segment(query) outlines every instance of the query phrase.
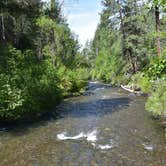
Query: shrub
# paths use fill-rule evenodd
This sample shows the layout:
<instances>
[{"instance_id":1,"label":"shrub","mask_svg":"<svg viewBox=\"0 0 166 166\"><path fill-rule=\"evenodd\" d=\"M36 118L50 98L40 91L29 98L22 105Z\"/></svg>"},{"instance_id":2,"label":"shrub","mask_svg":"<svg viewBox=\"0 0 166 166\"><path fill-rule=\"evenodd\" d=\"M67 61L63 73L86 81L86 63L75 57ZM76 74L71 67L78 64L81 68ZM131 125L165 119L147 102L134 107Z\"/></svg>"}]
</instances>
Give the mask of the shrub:
<instances>
[{"instance_id":1,"label":"shrub","mask_svg":"<svg viewBox=\"0 0 166 166\"><path fill-rule=\"evenodd\" d=\"M45 111L50 108L54 105L58 103L62 97L62 92L58 85L60 84L60 80L57 75L56 69L52 63L46 60L44 61L37 61L32 51L25 51L23 54L22 52L12 48L9 49L10 54L6 60L6 66L8 66L5 71L1 69L0 82L1 89L0 90L0 119L7 120L15 120L32 115L36 115Z\"/></svg>"},{"instance_id":2,"label":"shrub","mask_svg":"<svg viewBox=\"0 0 166 166\"><path fill-rule=\"evenodd\" d=\"M142 72L138 72L140 73L135 73L137 74L133 75L131 79L133 84L137 87L141 88L141 89L144 93L148 93L152 91L152 83L148 77Z\"/></svg>"},{"instance_id":3,"label":"shrub","mask_svg":"<svg viewBox=\"0 0 166 166\"><path fill-rule=\"evenodd\" d=\"M161 56L160 58L156 58L152 60L152 61L145 72L147 76L153 80L155 80L163 77L166 73L166 56Z\"/></svg>"},{"instance_id":4,"label":"shrub","mask_svg":"<svg viewBox=\"0 0 166 166\"><path fill-rule=\"evenodd\" d=\"M165 115L166 113L166 81L159 81L157 85L156 86L156 90L153 92L152 93L150 97L148 99L146 104L146 108L149 112L153 112L151 113L155 116Z\"/></svg>"},{"instance_id":5,"label":"shrub","mask_svg":"<svg viewBox=\"0 0 166 166\"><path fill-rule=\"evenodd\" d=\"M84 87L85 87L87 80L89 77L88 70L84 68L80 68L71 70L72 69L67 69L65 66L61 65L57 70L58 76L61 80L61 82L59 86L63 91L64 96L65 96L69 93L74 92L78 92Z\"/></svg>"},{"instance_id":6,"label":"shrub","mask_svg":"<svg viewBox=\"0 0 166 166\"><path fill-rule=\"evenodd\" d=\"M10 80L9 76L2 74L0 74L0 88L1 86L0 93L0 119L4 118L6 119L15 118L19 118L20 116L21 115L17 114L16 110L18 110L24 105L25 99L24 99L22 90L18 89L15 85L12 85L12 81Z\"/></svg>"}]
</instances>

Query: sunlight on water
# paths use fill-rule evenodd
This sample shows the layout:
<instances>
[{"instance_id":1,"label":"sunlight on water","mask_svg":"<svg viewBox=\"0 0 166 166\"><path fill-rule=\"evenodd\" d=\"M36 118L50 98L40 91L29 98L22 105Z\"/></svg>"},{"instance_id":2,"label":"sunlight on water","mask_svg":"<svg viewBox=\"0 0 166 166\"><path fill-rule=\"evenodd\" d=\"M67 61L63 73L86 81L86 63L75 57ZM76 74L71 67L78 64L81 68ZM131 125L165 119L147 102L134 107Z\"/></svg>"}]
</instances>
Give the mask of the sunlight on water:
<instances>
[{"instance_id":1,"label":"sunlight on water","mask_svg":"<svg viewBox=\"0 0 166 166\"><path fill-rule=\"evenodd\" d=\"M96 88L95 91L98 91L106 89L103 87L101 88Z\"/></svg>"},{"instance_id":2,"label":"sunlight on water","mask_svg":"<svg viewBox=\"0 0 166 166\"><path fill-rule=\"evenodd\" d=\"M143 145L145 150L152 151L154 150L154 147L152 145L142 144Z\"/></svg>"},{"instance_id":3,"label":"sunlight on water","mask_svg":"<svg viewBox=\"0 0 166 166\"><path fill-rule=\"evenodd\" d=\"M67 136L67 133L65 132L62 133L57 135L57 138L60 140L75 140L83 138L87 138L85 139L89 142L96 142L97 140L97 130L93 130L95 131L89 132L86 134L83 132L80 133L80 134L73 136Z\"/></svg>"},{"instance_id":4,"label":"sunlight on water","mask_svg":"<svg viewBox=\"0 0 166 166\"><path fill-rule=\"evenodd\" d=\"M108 149L110 149L114 147L114 146L108 144L106 145L98 145L99 148L103 150Z\"/></svg>"},{"instance_id":5,"label":"sunlight on water","mask_svg":"<svg viewBox=\"0 0 166 166\"><path fill-rule=\"evenodd\" d=\"M65 132L62 133L57 135L57 138L60 140L75 140L85 137L84 133L81 133L75 136L65 136L68 134Z\"/></svg>"},{"instance_id":6,"label":"sunlight on water","mask_svg":"<svg viewBox=\"0 0 166 166\"><path fill-rule=\"evenodd\" d=\"M92 146L98 149L105 150L110 149L114 147L115 147L114 139L113 141L111 138L110 143L110 144L103 145L99 144L96 143L97 139L98 141L97 136L97 132L98 134L97 130L92 130L94 131L89 132L86 134L83 132L80 133L80 134L73 136L66 136L68 135L67 132L64 132L60 134L57 134L57 138L60 140L78 140L82 138L85 138L87 142L90 142Z\"/></svg>"},{"instance_id":7,"label":"sunlight on water","mask_svg":"<svg viewBox=\"0 0 166 166\"><path fill-rule=\"evenodd\" d=\"M97 140L97 130L95 130L93 131L88 133L86 136L88 142L96 142Z\"/></svg>"},{"instance_id":8,"label":"sunlight on water","mask_svg":"<svg viewBox=\"0 0 166 166\"><path fill-rule=\"evenodd\" d=\"M100 82L98 81L90 81L89 84L98 84Z\"/></svg>"}]
</instances>

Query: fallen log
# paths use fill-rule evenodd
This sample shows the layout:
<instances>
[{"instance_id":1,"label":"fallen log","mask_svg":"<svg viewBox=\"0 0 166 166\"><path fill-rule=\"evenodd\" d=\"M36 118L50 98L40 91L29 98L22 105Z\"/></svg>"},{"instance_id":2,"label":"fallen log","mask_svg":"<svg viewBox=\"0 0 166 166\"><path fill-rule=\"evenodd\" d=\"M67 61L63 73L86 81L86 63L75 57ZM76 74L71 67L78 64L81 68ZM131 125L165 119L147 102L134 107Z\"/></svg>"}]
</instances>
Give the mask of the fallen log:
<instances>
[{"instance_id":1,"label":"fallen log","mask_svg":"<svg viewBox=\"0 0 166 166\"><path fill-rule=\"evenodd\" d=\"M121 85L121 88L129 92L137 94L144 94L140 91L138 91L134 90L130 87L126 85Z\"/></svg>"}]
</instances>

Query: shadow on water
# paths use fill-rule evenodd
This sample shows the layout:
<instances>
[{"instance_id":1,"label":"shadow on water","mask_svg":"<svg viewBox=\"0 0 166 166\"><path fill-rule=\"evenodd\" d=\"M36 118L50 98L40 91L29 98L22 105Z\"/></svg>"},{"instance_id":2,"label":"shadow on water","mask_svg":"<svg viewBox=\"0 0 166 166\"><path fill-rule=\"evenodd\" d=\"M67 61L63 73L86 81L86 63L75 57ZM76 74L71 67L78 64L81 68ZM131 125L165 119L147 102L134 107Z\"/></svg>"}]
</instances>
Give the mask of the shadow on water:
<instances>
[{"instance_id":1,"label":"shadow on water","mask_svg":"<svg viewBox=\"0 0 166 166\"><path fill-rule=\"evenodd\" d=\"M126 98L122 97L124 98L101 99L85 102L77 102L73 104L72 102L66 102L61 104L57 107L48 113L47 113L41 117L41 118L36 121L31 121L19 123L7 124L1 124L0 129L1 132L11 132L9 133L16 136L20 136L29 133L27 132L31 132L30 128L37 128L41 126L46 126L49 122L53 121L54 122L59 119L67 117L85 118L90 117L100 117L120 110L125 107L128 107L131 101L133 101L129 98Z\"/></svg>"},{"instance_id":2,"label":"shadow on water","mask_svg":"<svg viewBox=\"0 0 166 166\"><path fill-rule=\"evenodd\" d=\"M110 114L117 111L120 111L121 109L129 106L132 99L123 97L121 98L103 99L96 100L87 102L78 102L73 104L69 103L67 103L66 102L65 107L68 105L69 106L68 109L64 109L63 111L63 107L59 107L59 112L63 113L62 114L62 117L68 116L69 117L75 117L80 118L92 116L102 116L108 114Z\"/></svg>"},{"instance_id":3,"label":"shadow on water","mask_svg":"<svg viewBox=\"0 0 166 166\"><path fill-rule=\"evenodd\" d=\"M0 133L9 132L10 132L10 133L19 131L19 134L21 131L23 136L25 134L28 132L28 128L32 128L30 127L36 128L42 126L46 126L50 121L58 119L60 116L58 112L57 113L56 108L53 109L45 113L38 117L35 116L34 118L32 117L28 119L19 121L7 122L0 122Z\"/></svg>"},{"instance_id":4,"label":"shadow on water","mask_svg":"<svg viewBox=\"0 0 166 166\"><path fill-rule=\"evenodd\" d=\"M99 117L103 116L107 114L110 114L116 111L120 111L123 107L128 107L131 101L133 101L129 98L125 97L116 98L104 99L95 99L95 97L99 89L99 91L103 89L111 88L111 85L107 85L102 83L96 82L90 82L87 87L87 89L83 95L78 97L78 101L74 103L69 99L68 101L62 102L62 103L51 110L47 112L41 116L37 118L32 118L28 120L19 122L7 123L0 123L0 133L9 132L11 133L9 134L15 135L17 136L26 134L32 131L29 129L33 128L37 128L41 126L45 126L50 122L54 122L61 118L70 117L82 118L87 117ZM88 96L94 96L94 100L89 100ZM87 96L88 100L85 101L81 99L84 97Z\"/></svg>"}]
</instances>

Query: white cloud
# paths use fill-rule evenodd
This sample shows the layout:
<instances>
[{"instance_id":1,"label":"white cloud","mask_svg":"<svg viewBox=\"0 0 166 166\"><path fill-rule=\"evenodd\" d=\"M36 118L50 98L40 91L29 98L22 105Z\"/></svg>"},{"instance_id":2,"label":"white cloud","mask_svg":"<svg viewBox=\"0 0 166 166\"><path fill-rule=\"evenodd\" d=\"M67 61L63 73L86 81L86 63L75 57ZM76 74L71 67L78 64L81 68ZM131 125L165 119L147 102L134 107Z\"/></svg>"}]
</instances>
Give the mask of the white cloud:
<instances>
[{"instance_id":1,"label":"white cloud","mask_svg":"<svg viewBox=\"0 0 166 166\"><path fill-rule=\"evenodd\" d=\"M80 44L84 45L86 41L92 39L94 36L97 25L99 21L99 17L98 13L97 13L85 12L87 13L75 14L71 14L67 16L69 17L67 17L69 25L72 31L73 31L80 36L78 37L80 38L78 38L80 42Z\"/></svg>"},{"instance_id":2,"label":"white cloud","mask_svg":"<svg viewBox=\"0 0 166 166\"><path fill-rule=\"evenodd\" d=\"M74 3L74 0L72 1L70 0L71 4L73 1L73 6L69 7L66 5L64 5L63 12L72 31L77 35L78 35L78 39L81 45L85 46L84 45L87 40L93 39L98 22L99 24L99 20L100 18L99 13L101 10L101 0L94 0L94 7L91 1L91 5L90 9L85 7L82 0L82 2L80 2L81 0L76 3ZM64 1L67 3L69 3L69 0ZM47 1L48 3L48 0L44 0L42 1ZM60 2L63 0L59 0ZM90 10L91 9L93 10Z\"/></svg>"}]
</instances>

